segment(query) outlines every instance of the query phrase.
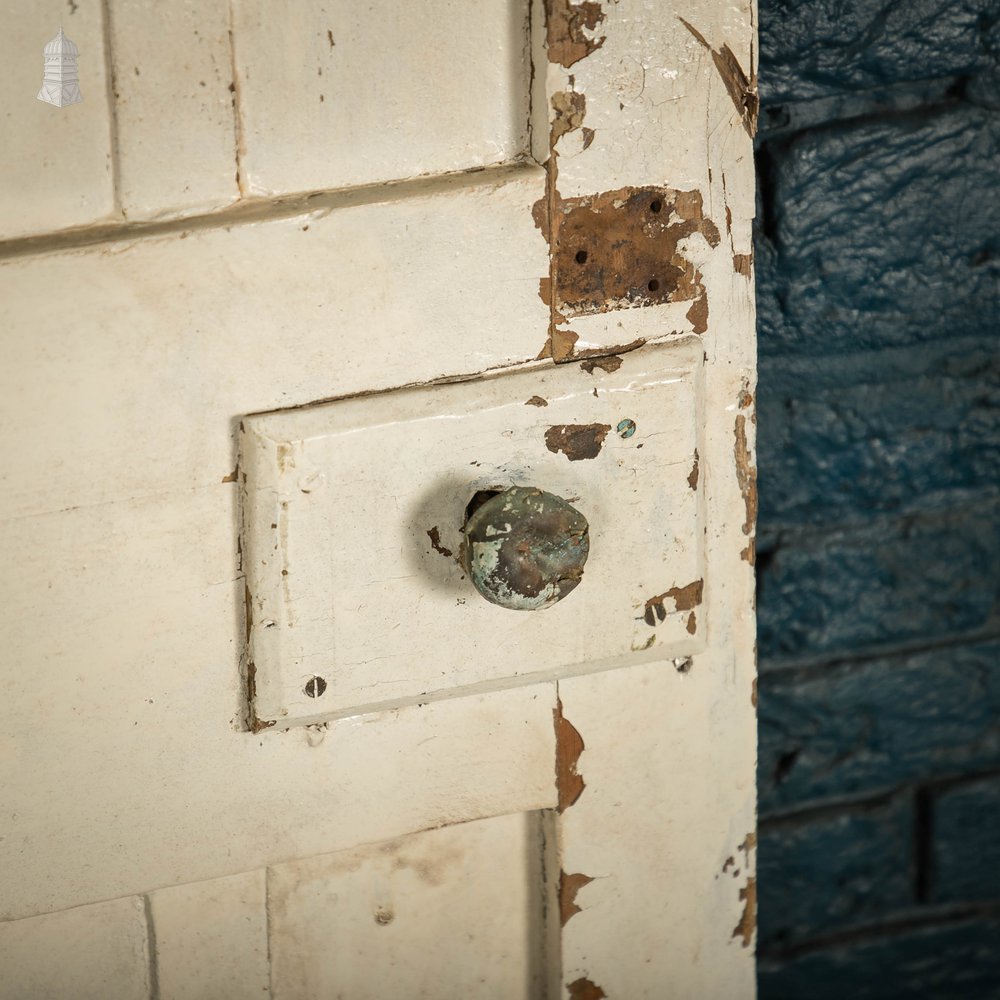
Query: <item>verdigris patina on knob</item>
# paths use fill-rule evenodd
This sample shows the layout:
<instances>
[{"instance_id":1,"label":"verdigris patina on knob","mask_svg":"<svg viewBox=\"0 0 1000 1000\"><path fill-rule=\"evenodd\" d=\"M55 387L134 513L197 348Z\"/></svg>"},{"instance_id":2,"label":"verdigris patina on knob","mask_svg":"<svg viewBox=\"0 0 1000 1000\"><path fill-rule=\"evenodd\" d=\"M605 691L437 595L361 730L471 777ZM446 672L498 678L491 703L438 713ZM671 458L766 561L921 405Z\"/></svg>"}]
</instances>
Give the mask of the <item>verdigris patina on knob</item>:
<instances>
[{"instance_id":1,"label":"verdigris patina on knob","mask_svg":"<svg viewBox=\"0 0 1000 1000\"><path fill-rule=\"evenodd\" d=\"M533 487L511 487L491 496L472 510L465 524L465 559L470 578L480 594L492 603L514 610L533 610L549 607L567 596L580 582L589 552L589 526L585 517L562 498Z\"/></svg>"}]
</instances>

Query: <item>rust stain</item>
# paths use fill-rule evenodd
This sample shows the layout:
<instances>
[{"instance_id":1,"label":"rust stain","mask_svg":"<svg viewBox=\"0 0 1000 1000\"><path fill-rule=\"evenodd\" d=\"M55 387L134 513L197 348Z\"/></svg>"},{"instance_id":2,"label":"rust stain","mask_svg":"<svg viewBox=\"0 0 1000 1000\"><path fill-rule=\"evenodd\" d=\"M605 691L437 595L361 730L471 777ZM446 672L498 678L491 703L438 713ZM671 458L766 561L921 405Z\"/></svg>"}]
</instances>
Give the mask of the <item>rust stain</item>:
<instances>
[{"instance_id":1,"label":"rust stain","mask_svg":"<svg viewBox=\"0 0 1000 1000\"><path fill-rule=\"evenodd\" d=\"M692 610L689 614L687 622L686 629L689 634L695 634L697 628L696 615Z\"/></svg>"},{"instance_id":2,"label":"rust stain","mask_svg":"<svg viewBox=\"0 0 1000 1000\"><path fill-rule=\"evenodd\" d=\"M561 318L678 301L702 302L706 298L701 272L679 252L678 243L697 232L713 247L718 245L720 237L716 225L704 216L701 193L655 187L627 188L571 199L558 198L551 219L552 268L549 295Z\"/></svg>"},{"instance_id":3,"label":"rust stain","mask_svg":"<svg viewBox=\"0 0 1000 1000\"><path fill-rule=\"evenodd\" d=\"M551 125L550 142L553 146L560 137L581 127L586 113L586 99L584 94L573 91L558 91L551 96L550 102L554 115Z\"/></svg>"},{"instance_id":4,"label":"rust stain","mask_svg":"<svg viewBox=\"0 0 1000 1000\"><path fill-rule=\"evenodd\" d=\"M746 254L733 254L733 264L735 272L749 278L751 274L753 262L753 252Z\"/></svg>"},{"instance_id":5,"label":"rust stain","mask_svg":"<svg viewBox=\"0 0 1000 1000\"><path fill-rule=\"evenodd\" d=\"M439 530L436 525L426 532L430 540L433 549L444 557L452 557L452 551L441 544Z\"/></svg>"},{"instance_id":6,"label":"rust stain","mask_svg":"<svg viewBox=\"0 0 1000 1000\"><path fill-rule=\"evenodd\" d=\"M612 373L618 370L621 366L623 362L622 358L617 356L613 356L599 357L581 362L581 369L590 374L597 368L607 373Z\"/></svg>"},{"instance_id":7,"label":"rust stain","mask_svg":"<svg viewBox=\"0 0 1000 1000\"><path fill-rule=\"evenodd\" d=\"M739 891L739 898L744 904L743 912L739 921L733 931L732 937L742 938L742 947L750 947L756 925L756 881L755 877L749 877L746 886Z\"/></svg>"},{"instance_id":8,"label":"rust stain","mask_svg":"<svg viewBox=\"0 0 1000 1000\"><path fill-rule=\"evenodd\" d=\"M535 395L526 401L525 405L529 405L539 407L544 407L548 405L547 400L539 396Z\"/></svg>"},{"instance_id":9,"label":"rust stain","mask_svg":"<svg viewBox=\"0 0 1000 1000\"><path fill-rule=\"evenodd\" d=\"M224 477L220 482L224 484L227 483L236 482L238 477L238 468L234 468L234 469L231 473Z\"/></svg>"},{"instance_id":10,"label":"rust stain","mask_svg":"<svg viewBox=\"0 0 1000 1000\"><path fill-rule=\"evenodd\" d=\"M735 429L735 457L737 481L745 504L745 519L742 529L744 535L748 537L748 544L741 553L741 558L753 565L755 557L755 540L754 536L758 505L757 488L757 474L748 445L746 427L746 416L741 413L736 416Z\"/></svg>"},{"instance_id":11,"label":"rust stain","mask_svg":"<svg viewBox=\"0 0 1000 1000\"><path fill-rule=\"evenodd\" d=\"M696 40L711 54L713 61L747 133L752 138L756 133L759 108L758 83L756 69L752 68L750 77L745 73L728 44L724 44L721 49L714 49L701 33L682 17L678 17Z\"/></svg>"},{"instance_id":12,"label":"rust stain","mask_svg":"<svg viewBox=\"0 0 1000 1000\"><path fill-rule=\"evenodd\" d=\"M570 0L545 0L547 54L549 61L569 68L603 45L605 36L597 38L589 37L584 31L592 32L606 19L599 3L589 0L582 3L574 3Z\"/></svg>"},{"instance_id":13,"label":"rust stain","mask_svg":"<svg viewBox=\"0 0 1000 1000\"><path fill-rule=\"evenodd\" d=\"M589 424L587 425L554 425L545 432L545 443L550 452L564 454L570 462L596 458L600 452L606 437L612 428L608 424Z\"/></svg>"},{"instance_id":14,"label":"rust stain","mask_svg":"<svg viewBox=\"0 0 1000 1000\"><path fill-rule=\"evenodd\" d=\"M644 621L651 626L655 626L657 621L664 622L667 612L664 601L669 600L673 601L675 612L691 611L701 603L703 595L703 580L699 579L683 587L675 587L646 601L645 606Z\"/></svg>"},{"instance_id":15,"label":"rust stain","mask_svg":"<svg viewBox=\"0 0 1000 1000\"><path fill-rule=\"evenodd\" d=\"M582 912L582 908L575 903L577 892L586 885L593 881L592 877L579 873L568 874L560 871L559 889L558 890L561 921L561 925L565 926L569 919L577 913Z\"/></svg>"},{"instance_id":16,"label":"rust stain","mask_svg":"<svg viewBox=\"0 0 1000 1000\"><path fill-rule=\"evenodd\" d=\"M595 984L588 977L582 977L567 985L571 1000L604 1000L607 996L603 989Z\"/></svg>"},{"instance_id":17,"label":"rust stain","mask_svg":"<svg viewBox=\"0 0 1000 1000\"><path fill-rule=\"evenodd\" d=\"M697 449L694 450L694 460L692 469L687 479L689 487L693 490L697 489L699 478L699 454Z\"/></svg>"},{"instance_id":18,"label":"rust stain","mask_svg":"<svg viewBox=\"0 0 1000 1000\"><path fill-rule=\"evenodd\" d=\"M577 801L585 788L585 783L577 768L580 756L584 749L584 742L579 732L563 715L561 700L557 699L557 706L553 709L556 743L556 758L555 762L556 782L558 804L557 809L560 814Z\"/></svg>"}]
</instances>

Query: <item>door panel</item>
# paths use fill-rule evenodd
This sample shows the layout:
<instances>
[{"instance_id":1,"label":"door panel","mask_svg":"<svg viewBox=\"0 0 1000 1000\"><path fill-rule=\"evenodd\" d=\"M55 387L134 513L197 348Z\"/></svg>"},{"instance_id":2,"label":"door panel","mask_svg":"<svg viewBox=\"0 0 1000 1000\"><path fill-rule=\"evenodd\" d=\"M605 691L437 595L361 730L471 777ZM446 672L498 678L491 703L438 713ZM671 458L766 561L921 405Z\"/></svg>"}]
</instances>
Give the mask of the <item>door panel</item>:
<instances>
[{"instance_id":1,"label":"door panel","mask_svg":"<svg viewBox=\"0 0 1000 1000\"><path fill-rule=\"evenodd\" d=\"M413 5L266 5L247 0L161 20L163 46L143 57L139 6L111 0L102 21L82 3L77 42L102 58L82 72L83 105L13 112L35 167L0 163L0 188L16 191L0 242L0 433L4 729L5 809L0 832L0 992L78 997L82 980L100 996L375 995L422 988L427 996L752 997L754 916L754 353L752 267L754 7L699 0L678 13L635 0ZM239 437L268 426L303 424L277 441L310 458L327 431L308 421L350 412L359 436L324 453L340 464L298 548L309 617L326 630L305 653L328 656L332 709L293 704L283 687L273 718L259 715L252 670L262 593L260 542L239 534L260 478ZM595 546L581 585L556 607L527 613L484 604L457 563L466 495L499 485L498 474L588 503ZM181 182L176 134L193 113L208 153ZM474 431L442 441L436 425L394 412L416 398ZM593 456L569 454L567 427L598 428ZM316 533L362 553L331 568ZM33 13L5 38L47 40ZM378 611L359 615L352 596L373 583ZM39 165L57 145L80 176ZM280 467L271 485L309 497ZM331 636L352 654L339 660L324 645ZM357 665L338 693L338 662ZM674 373L646 393L649 374ZM304 665L290 658L296 693Z\"/></svg>"},{"instance_id":2,"label":"door panel","mask_svg":"<svg viewBox=\"0 0 1000 1000\"><path fill-rule=\"evenodd\" d=\"M373 1000L389 997L529 999L540 995L545 959L542 926L545 889L540 870L542 854L540 815L528 813L447 827L372 846L275 866L268 871L272 996L279 1000L304 1000L331 995Z\"/></svg>"},{"instance_id":3,"label":"door panel","mask_svg":"<svg viewBox=\"0 0 1000 1000\"><path fill-rule=\"evenodd\" d=\"M239 112L241 184L249 194L267 194L366 185L424 174L464 170L524 158L528 143L530 62L527 0L433 0L415 4L379 0L362 5L345 0L302 0L277 12L269 0L238 0L233 7L235 82L240 94Z\"/></svg>"}]
</instances>

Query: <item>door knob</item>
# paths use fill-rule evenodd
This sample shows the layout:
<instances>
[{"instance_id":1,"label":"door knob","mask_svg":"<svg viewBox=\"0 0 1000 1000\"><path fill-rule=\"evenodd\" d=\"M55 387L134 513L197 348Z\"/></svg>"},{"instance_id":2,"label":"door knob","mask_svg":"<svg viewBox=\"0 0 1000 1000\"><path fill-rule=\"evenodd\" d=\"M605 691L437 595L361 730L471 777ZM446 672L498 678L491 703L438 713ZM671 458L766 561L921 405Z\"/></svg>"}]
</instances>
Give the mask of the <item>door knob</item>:
<instances>
[{"instance_id":1,"label":"door knob","mask_svg":"<svg viewBox=\"0 0 1000 1000\"><path fill-rule=\"evenodd\" d=\"M589 527L585 516L562 498L536 488L516 486L490 494L479 494L469 506L465 527L465 563L471 580L481 595L492 603L514 610L534 610L548 607L563 599L579 584L589 552Z\"/></svg>"}]
</instances>

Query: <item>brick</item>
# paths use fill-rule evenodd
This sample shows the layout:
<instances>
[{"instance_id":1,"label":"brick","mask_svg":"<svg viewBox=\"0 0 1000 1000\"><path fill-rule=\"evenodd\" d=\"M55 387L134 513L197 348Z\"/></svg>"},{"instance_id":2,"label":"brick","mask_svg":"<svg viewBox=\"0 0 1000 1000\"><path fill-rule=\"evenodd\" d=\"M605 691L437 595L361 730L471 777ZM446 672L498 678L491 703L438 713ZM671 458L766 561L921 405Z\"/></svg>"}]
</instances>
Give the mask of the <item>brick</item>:
<instances>
[{"instance_id":1,"label":"brick","mask_svg":"<svg viewBox=\"0 0 1000 1000\"><path fill-rule=\"evenodd\" d=\"M994 234L1000 229L1000 199L974 196L992 190L1000 164L1000 113L959 103L933 114L924 109L886 119L846 123L763 143L759 149L763 216L756 247L760 351L765 375L769 356L823 357L911 344L946 343L957 337L993 338L1000 297Z\"/></svg>"},{"instance_id":2,"label":"brick","mask_svg":"<svg viewBox=\"0 0 1000 1000\"><path fill-rule=\"evenodd\" d=\"M120 196L125 215L130 218L151 218L210 210L232 203L239 195L236 180L236 145L227 0L202 0L197 4L150 4L144 0L111 0L110 14L118 135Z\"/></svg>"},{"instance_id":3,"label":"brick","mask_svg":"<svg viewBox=\"0 0 1000 1000\"><path fill-rule=\"evenodd\" d=\"M0 1000L42 1000L71 997L77 1000L147 1000L149 993L147 934L143 901L137 897L128 897L0 924Z\"/></svg>"},{"instance_id":4,"label":"brick","mask_svg":"<svg viewBox=\"0 0 1000 1000\"><path fill-rule=\"evenodd\" d=\"M866 357L835 358L824 366L822 380L794 364L775 362L763 366L758 391L758 449L761 525L771 529L799 524L840 523L892 512L907 513L965 501L1000 492L1000 355L993 335L989 340L967 340L945 351L938 344L884 351L876 360Z\"/></svg>"},{"instance_id":5,"label":"brick","mask_svg":"<svg viewBox=\"0 0 1000 1000\"><path fill-rule=\"evenodd\" d=\"M225 1000L268 995L269 976L265 903L265 871L259 870L244 874L162 889L150 894L150 913L153 921L159 1000Z\"/></svg>"},{"instance_id":6,"label":"brick","mask_svg":"<svg viewBox=\"0 0 1000 1000\"><path fill-rule=\"evenodd\" d=\"M993 776L980 780L975 780L945 789L934 796L932 816L931 897L934 901L949 902L972 900L1000 899L1000 839L997 832L1000 827L1000 777Z\"/></svg>"},{"instance_id":7,"label":"brick","mask_svg":"<svg viewBox=\"0 0 1000 1000\"><path fill-rule=\"evenodd\" d=\"M758 617L759 649L763 668L800 658L837 657L898 643L931 640L989 626L995 613L1000 585L995 568L1000 562L1000 504L992 501L922 517L901 518L860 527L806 535L784 535L776 541L765 529L760 546Z\"/></svg>"},{"instance_id":8,"label":"brick","mask_svg":"<svg viewBox=\"0 0 1000 1000\"><path fill-rule=\"evenodd\" d=\"M901 796L865 809L847 810L792 822L762 823L758 833L759 948L765 950L875 919L913 902L909 866L911 851L913 809L911 796Z\"/></svg>"},{"instance_id":9,"label":"brick","mask_svg":"<svg viewBox=\"0 0 1000 1000\"><path fill-rule=\"evenodd\" d=\"M1000 978L1000 920L981 920L931 927L880 936L804 954L785 960L762 958L758 966L758 1000L883 1000L952 1000L996 1000Z\"/></svg>"},{"instance_id":10,"label":"brick","mask_svg":"<svg viewBox=\"0 0 1000 1000\"><path fill-rule=\"evenodd\" d=\"M787 0L760 4L761 95L766 103L820 96L833 92L871 88L888 82L976 72L996 64L997 36L996 4L988 0L914 0L903 5L886 0Z\"/></svg>"},{"instance_id":11,"label":"brick","mask_svg":"<svg viewBox=\"0 0 1000 1000\"><path fill-rule=\"evenodd\" d=\"M804 680L763 673L759 685L760 732L759 789L761 815L831 797L869 793L903 782L1000 765L1000 640L847 665Z\"/></svg>"}]
</instances>

